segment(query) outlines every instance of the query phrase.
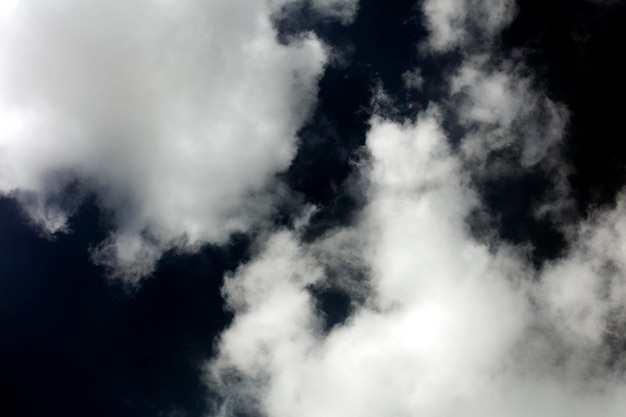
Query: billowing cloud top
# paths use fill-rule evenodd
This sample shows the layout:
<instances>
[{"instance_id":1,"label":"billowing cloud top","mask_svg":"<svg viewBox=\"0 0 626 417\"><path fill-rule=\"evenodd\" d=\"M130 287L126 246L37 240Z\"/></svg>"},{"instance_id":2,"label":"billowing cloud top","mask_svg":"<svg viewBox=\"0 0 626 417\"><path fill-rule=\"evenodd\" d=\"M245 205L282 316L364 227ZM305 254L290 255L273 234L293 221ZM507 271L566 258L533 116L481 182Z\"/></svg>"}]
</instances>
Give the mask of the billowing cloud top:
<instances>
[{"instance_id":1,"label":"billowing cloud top","mask_svg":"<svg viewBox=\"0 0 626 417\"><path fill-rule=\"evenodd\" d=\"M304 35L285 46L277 42L270 15L286 1L175 1L145 0L130 3L122 1L64 1L52 3L34 0L17 3L4 11L0 37L0 119L0 193L17 195L29 216L49 234L66 229L72 206L63 203L62 195L68 183L77 179L90 191L96 191L100 204L114 216L115 230L95 253L95 258L111 268L114 274L134 281L149 273L161 252L171 246L192 247L202 242L222 242L234 231L245 230L265 215L272 203L261 195L271 187L272 175L287 168L295 152L295 133L315 99L316 83L327 57L322 44L312 35ZM321 10L346 19L354 13L354 1L324 1L314 4Z\"/></svg>"}]
</instances>

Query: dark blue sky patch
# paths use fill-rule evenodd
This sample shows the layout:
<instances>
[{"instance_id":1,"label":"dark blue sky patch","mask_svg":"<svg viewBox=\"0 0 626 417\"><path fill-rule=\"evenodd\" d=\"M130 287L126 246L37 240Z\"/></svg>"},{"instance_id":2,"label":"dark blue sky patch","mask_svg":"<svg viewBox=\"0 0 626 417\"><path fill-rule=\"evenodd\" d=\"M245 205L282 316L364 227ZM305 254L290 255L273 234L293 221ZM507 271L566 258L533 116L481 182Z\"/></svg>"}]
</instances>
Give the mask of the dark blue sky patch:
<instances>
[{"instance_id":1,"label":"dark blue sky patch","mask_svg":"<svg viewBox=\"0 0 626 417\"><path fill-rule=\"evenodd\" d=\"M510 175L486 180L478 183L478 191L488 213L487 217L474 217L470 216L467 220L471 231L479 238L488 230L497 230L497 240L504 239L514 243L531 243L532 250L529 255L534 265L539 266L547 260L553 260L563 253L566 248L566 242L564 237L557 227L549 217L538 217L535 213L536 208L541 201L550 201L551 185L544 172L537 168L520 174L514 173ZM488 240L493 239L493 235L486 234L482 236Z\"/></svg>"},{"instance_id":2,"label":"dark blue sky patch","mask_svg":"<svg viewBox=\"0 0 626 417\"><path fill-rule=\"evenodd\" d=\"M316 303L316 307L323 321L323 331L328 332L338 325L344 323L352 311L352 302L349 294L337 288L330 288L312 287L311 292Z\"/></svg>"},{"instance_id":3,"label":"dark blue sky patch","mask_svg":"<svg viewBox=\"0 0 626 417\"><path fill-rule=\"evenodd\" d=\"M243 237L234 238L232 244L219 248L207 247L196 255L165 255L156 274L133 292L105 279L101 270L90 262L87 255L89 247L102 231L98 229L98 212L93 205L85 205L72 222L72 234L59 236L53 240L43 239L24 222L14 202L3 198L0 202L0 242L2 257L0 264L0 333L4 342L0 345L0 376L10 398L6 406L16 413L2 415L40 415L51 414L108 416L159 415L166 410L185 410L186 416L203 415L207 405L207 390L201 379L201 363L211 355L215 335L229 323L230 317L224 310L219 288L224 271L233 269L245 258L246 242ZM24 414L19 410L30 410Z\"/></svg>"}]
</instances>

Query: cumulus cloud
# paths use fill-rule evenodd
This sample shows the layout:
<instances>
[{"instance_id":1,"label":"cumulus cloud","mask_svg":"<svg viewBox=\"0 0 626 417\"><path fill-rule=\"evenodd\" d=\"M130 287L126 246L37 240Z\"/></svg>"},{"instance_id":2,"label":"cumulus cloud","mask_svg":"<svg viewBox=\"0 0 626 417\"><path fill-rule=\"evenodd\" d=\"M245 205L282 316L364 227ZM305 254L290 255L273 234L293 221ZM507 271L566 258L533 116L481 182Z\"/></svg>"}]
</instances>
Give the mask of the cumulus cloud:
<instances>
[{"instance_id":1,"label":"cumulus cloud","mask_svg":"<svg viewBox=\"0 0 626 417\"><path fill-rule=\"evenodd\" d=\"M150 272L163 250L173 247L190 249L204 242L222 243L233 231L246 230L271 211L274 174L287 168L295 152L295 134L315 100L317 82L326 60L326 49L311 33L284 45L277 42L270 15L288 1L176 1L158 0L85 2L70 0L56 2L30 1L2 3L0 35L0 193L17 197L32 220L50 234L67 229L68 218L76 208L62 202L68 183L78 181L83 191L95 192L102 207L113 216L114 229L109 239L96 249L94 258L109 266L114 275L136 280ZM356 7L353 0L323 0L313 3L317 9L348 20Z\"/></svg>"},{"instance_id":2,"label":"cumulus cloud","mask_svg":"<svg viewBox=\"0 0 626 417\"><path fill-rule=\"evenodd\" d=\"M573 230L572 242L566 257L547 264L542 272L542 281L541 292L547 295L546 305L550 314L564 324L564 331L571 336L579 338L595 345L601 345L608 338L622 337L623 327L626 317L626 260L626 195L621 194L615 207L597 211L586 221Z\"/></svg>"},{"instance_id":3,"label":"cumulus cloud","mask_svg":"<svg viewBox=\"0 0 626 417\"><path fill-rule=\"evenodd\" d=\"M475 47L484 42L488 44L507 25L511 22L515 14L515 2L511 0L424 0L422 8L430 34L426 42L428 49L437 52L446 52L461 47L465 47L471 44Z\"/></svg>"},{"instance_id":4,"label":"cumulus cloud","mask_svg":"<svg viewBox=\"0 0 626 417\"><path fill-rule=\"evenodd\" d=\"M306 218L296 227L267 233L256 245L257 255L224 279L223 296L235 319L219 337L217 355L207 365L207 382L220 397L217 415L314 416L561 416L621 416L626 405L626 383L622 358L626 262L626 195L616 205L577 224L564 225L568 243L566 254L537 268L529 261L525 249L497 239L487 243L472 237L466 219L472 211L483 207L474 182L477 175L498 175L489 164L493 155L506 150L518 155L519 170L541 166L561 185L564 166L555 151L568 119L564 109L541 94L532 77L517 63L497 62L488 46L515 13L512 0L425 0L422 10L430 28L429 49L437 53L468 47L449 81L449 94L428 107L415 120L401 123L373 116L354 183L366 200L352 226L334 229L312 243L300 237ZM67 0L53 4L32 0L0 8L0 113L6 122L0 125L0 193L17 197L32 220L50 233L64 230L77 201L67 198L68 186L76 185L81 192L95 192L100 205L111 214L114 230L92 255L115 274L134 282L151 272L163 251L170 248L191 249L204 242L223 242L232 232L258 225L285 191L271 181L274 175L288 166L295 151L295 134L314 101L316 82L327 58L323 46L312 34L280 45L271 26L271 14L290 1L259 2L141 0L135 3ZM353 297L352 311L345 321L327 330L311 288L336 285ZM354 1L323 1L312 5L348 22L356 7ZM457 149L444 130L446 115L451 113L464 132ZM417 68L404 74L405 87L418 89L426 82Z\"/></svg>"},{"instance_id":5,"label":"cumulus cloud","mask_svg":"<svg viewBox=\"0 0 626 417\"><path fill-rule=\"evenodd\" d=\"M559 147L567 122L567 110L561 105L549 99L536 88L531 77L524 74L524 69L506 61L494 68L486 62L486 55L470 57L460 67L450 81L450 90L453 106L458 117L458 121L466 133L461 146L466 158L477 162L486 161L489 154L507 149L518 153L520 162L524 167L530 167L542 161Z\"/></svg>"},{"instance_id":6,"label":"cumulus cloud","mask_svg":"<svg viewBox=\"0 0 626 417\"><path fill-rule=\"evenodd\" d=\"M345 231L354 239L370 272L368 297L345 322L324 333L320 315L309 289L324 278L327 259L343 254L322 255L341 246L333 244L337 231L312 244L301 243L297 232L279 231L266 243L257 258L228 277L223 290L229 307L236 313L233 324L221 337L218 356L208 365L209 381L225 399L220 415L236 415L240 411L269 416L376 416L389 415L460 416L586 416L591 415L618 416L626 402L626 382L620 372L608 369L608 337L623 320L624 282L623 254L626 238L623 204L578 226L571 236L571 248L567 255L537 271L525 257L523 249L501 242L490 248L471 237L464 222L469 211L481 203L468 183L461 159L450 150L437 109L432 107L413 124L402 125L380 119L374 120L366 142L371 161L361 169L369 181L368 201L355 228ZM348 250L345 255L349 260L355 255Z\"/></svg>"},{"instance_id":7,"label":"cumulus cloud","mask_svg":"<svg viewBox=\"0 0 626 417\"><path fill-rule=\"evenodd\" d=\"M515 155L513 161L502 159L522 172L540 166L555 185L555 201L568 197L563 175L567 170L558 146L567 126L567 110L543 95L528 70L516 63L500 60L491 49L480 46L475 54L464 52L460 65L450 71L449 93L412 120L402 123L373 116L364 152L368 156L358 164L359 190L367 199L353 226L335 229L313 242L305 242L296 230L280 230L259 247L257 257L227 277L223 291L235 321L220 337L217 356L207 364L207 382L222 398L216 415L311 416L424 416L428 417L475 416L620 416L626 404L626 382L623 357L625 306L626 195L614 207L597 212L585 220L561 219L568 247L562 256L537 268L528 257L527 249L494 237L490 242L479 241L469 232L468 215L483 208L475 178L501 174L489 164L503 151ZM431 0L424 2L424 13L432 27L429 43L434 51L445 52L494 35L512 18L511 2L453 2ZM311 287L336 284L353 297L352 310L345 321L327 330ZM457 147L445 134L445 114L452 114L463 132ZM366 280L349 276L356 270L365 271ZM480 13L490 14L486 20L479 20Z\"/></svg>"},{"instance_id":8,"label":"cumulus cloud","mask_svg":"<svg viewBox=\"0 0 626 417\"><path fill-rule=\"evenodd\" d=\"M225 285L225 297L237 314L234 324L221 338L221 355L213 364L212 371L228 397L226 416L243 405L258 404L262 414L273 416L292 415L371 415L404 414L428 410L430 400L442 403L444 395L463 395L443 388L464 365L475 366L474 355L481 363L489 363L488 358L501 355L509 338L487 337L470 351L466 350L469 339L475 341L473 320L481 322L497 316L498 332L515 331L520 325L516 313L504 318L496 306L517 304L506 281L498 282L487 271L492 262L486 250L465 237L462 229L463 213L475 203L475 197L464 191L457 160L451 157L435 114L429 114L414 126L399 126L389 122L377 121L368 136L368 148L373 156L369 171L371 197L357 231L351 235L358 238L372 273L372 292L365 306L356 311L349 321L327 335L323 334L307 286L323 278L323 265L315 254L330 244L326 241L316 248L303 247L289 232L279 232L255 262L239 270ZM450 357L446 352L463 349L465 357ZM493 287L480 285L481 280L494 283ZM229 380L240 381L243 376L246 388ZM291 317L285 326L284 317Z\"/></svg>"}]
</instances>

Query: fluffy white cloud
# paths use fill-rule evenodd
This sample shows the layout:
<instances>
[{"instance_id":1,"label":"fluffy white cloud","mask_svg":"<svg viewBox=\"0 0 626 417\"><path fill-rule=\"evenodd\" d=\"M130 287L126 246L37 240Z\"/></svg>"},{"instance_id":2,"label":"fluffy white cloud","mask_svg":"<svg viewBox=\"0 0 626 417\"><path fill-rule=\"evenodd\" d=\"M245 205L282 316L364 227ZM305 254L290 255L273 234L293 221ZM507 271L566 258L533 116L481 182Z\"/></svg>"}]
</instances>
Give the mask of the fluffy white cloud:
<instances>
[{"instance_id":1,"label":"fluffy white cloud","mask_svg":"<svg viewBox=\"0 0 626 417\"><path fill-rule=\"evenodd\" d=\"M298 416L494 416L619 416L626 403L626 382L622 375L604 366L609 354L605 336L622 320L625 290L623 252L626 245L626 216L622 204L579 226L570 236L571 252L537 272L519 249L501 242L490 249L469 236L464 219L479 203L468 183L461 159L449 150L437 110L432 108L413 124L401 125L376 118L366 140L371 159L361 172L368 180L368 201L355 228L330 233L324 240L310 244L301 243L296 232L281 231L268 240L257 258L228 278L223 291L236 319L221 337L218 356L208 365L209 381L226 399L221 415L233 415L242 410L259 412L269 417ZM339 257L354 258L351 248L343 253L335 253L348 233L370 272L370 291L363 305L356 305L348 320L324 334L319 312L307 288L326 279L324 272L330 258Z\"/></svg>"},{"instance_id":2,"label":"fluffy white cloud","mask_svg":"<svg viewBox=\"0 0 626 417\"><path fill-rule=\"evenodd\" d=\"M515 12L515 2L511 0L424 0L422 10L431 34L426 42L428 49L438 52L445 52L474 43L474 47L483 42L489 44L493 37L499 33L513 19Z\"/></svg>"},{"instance_id":3,"label":"fluffy white cloud","mask_svg":"<svg viewBox=\"0 0 626 417\"><path fill-rule=\"evenodd\" d=\"M361 163L359 184L368 200L353 227L333 230L314 243L302 243L297 232L281 231L267 241L257 257L228 277L223 291L236 319L220 338L218 355L207 365L207 381L225 400L218 414L229 416L245 411L270 417L303 416L421 416L428 417L477 416L538 416L553 417L620 416L626 406L626 382L623 357L625 306L626 195L620 198L617 207L599 212L581 223L561 221L569 245L566 254L538 269L528 260L527 249L494 239L488 245L471 237L466 220L471 211L482 208L472 179L499 174L489 160L501 150L518 155L514 169L523 170L540 165L555 184L554 209L568 194L563 179L567 170L557 150L567 122L567 111L544 96L523 67L506 62L494 67L495 56L487 49L477 46L480 55L464 52L462 64L451 72L449 95L440 102L464 130L458 151L453 151L443 131L439 108L433 104L412 123L401 124L374 117L367 138L367 160ZM512 16L511 2L429 0L424 3L424 11L431 24L431 50L447 51L496 34ZM347 320L325 332L323 316L309 290L310 286L337 285L357 299ZM353 271L366 271L366 282L348 276Z\"/></svg>"},{"instance_id":4,"label":"fluffy white cloud","mask_svg":"<svg viewBox=\"0 0 626 417\"><path fill-rule=\"evenodd\" d=\"M558 150L568 119L568 113L564 106L554 102L537 90L531 77L523 74L525 69L510 62L502 62L498 68L491 68L484 54L466 59L451 79L450 88L453 110L457 114L459 124L465 129L466 133L461 146L466 158L473 162L484 163L490 153L507 149L518 153L520 162L524 167L530 167L542 161L547 157L558 158Z\"/></svg>"},{"instance_id":5,"label":"fluffy white cloud","mask_svg":"<svg viewBox=\"0 0 626 417\"><path fill-rule=\"evenodd\" d=\"M609 337L621 337L626 316L626 228L626 195L621 194L614 209L597 211L590 219L578 226L572 231L573 237L567 256L548 264L542 272L542 281L541 292L547 295L546 307L551 315L564 324L564 330L567 334L597 346L602 344Z\"/></svg>"},{"instance_id":6,"label":"fluffy white cloud","mask_svg":"<svg viewBox=\"0 0 626 417\"><path fill-rule=\"evenodd\" d=\"M509 334L519 332L522 304L512 296L512 284L500 279L501 268L484 247L473 242L463 232L463 214L475 203L471 193L466 193L460 180L458 161L451 157L435 114L420 119L416 126L400 126L381 121L376 122L368 137L368 148L372 155L370 199L354 237L360 239L372 271L372 292L365 306L357 310L350 321L323 336L306 286L322 278L322 264L316 265L316 251L300 246L295 238L283 231L270 241L266 252L227 280L225 291L230 305L237 314L234 324L221 338L221 355L211 369L233 403L243 391L254 398L241 398L232 407L258 402L262 411L270 416L358 415L365 416L422 413L433 407L440 408L449 401L449 396L462 398L492 372L513 339ZM234 371L250 384L244 391L240 385L229 386L228 376ZM493 332L478 337L475 324L488 322ZM464 373L463 382L455 387L444 388Z\"/></svg>"},{"instance_id":7,"label":"fluffy white cloud","mask_svg":"<svg viewBox=\"0 0 626 417\"><path fill-rule=\"evenodd\" d=\"M317 82L327 57L323 46L312 34L283 45L277 42L270 15L288 1L209 1L191 0L89 1L63 0L54 2L27 0L2 8L0 40L0 193L17 196L32 219L50 233L65 229L73 207L62 201L66 185L77 178L83 188L97 193L100 205L112 214L115 230L94 255L117 275L134 281L150 272L162 251L173 246L189 249L203 242L223 242L233 231L245 230L269 212L273 201L268 195L274 174L287 168L295 152L295 133L314 102ZM355 9L355 0L324 0L314 3L319 10L348 19Z\"/></svg>"}]
</instances>

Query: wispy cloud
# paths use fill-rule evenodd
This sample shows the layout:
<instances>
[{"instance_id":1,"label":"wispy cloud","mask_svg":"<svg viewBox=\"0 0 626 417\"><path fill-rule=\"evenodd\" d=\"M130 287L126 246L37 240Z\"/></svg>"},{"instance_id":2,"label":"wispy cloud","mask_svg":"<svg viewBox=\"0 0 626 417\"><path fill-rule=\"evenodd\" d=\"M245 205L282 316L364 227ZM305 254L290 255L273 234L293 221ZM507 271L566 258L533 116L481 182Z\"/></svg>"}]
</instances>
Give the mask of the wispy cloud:
<instances>
[{"instance_id":1,"label":"wispy cloud","mask_svg":"<svg viewBox=\"0 0 626 417\"><path fill-rule=\"evenodd\" d=\"M447 52L454 49L464 47L480 48L482 43L489 45L505 26L509 24L515 15L516 8L514 0L425 0L422 5L422 11L431 34L426 42L428 49L437 52Z\"/></svg>"}]
</instances>

